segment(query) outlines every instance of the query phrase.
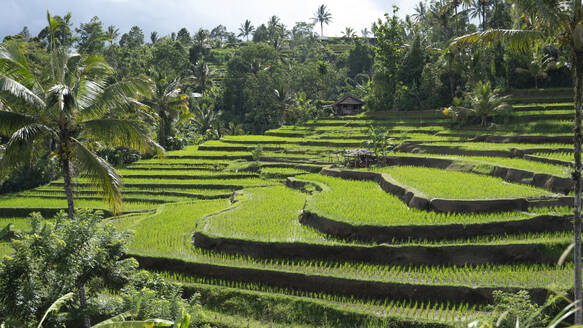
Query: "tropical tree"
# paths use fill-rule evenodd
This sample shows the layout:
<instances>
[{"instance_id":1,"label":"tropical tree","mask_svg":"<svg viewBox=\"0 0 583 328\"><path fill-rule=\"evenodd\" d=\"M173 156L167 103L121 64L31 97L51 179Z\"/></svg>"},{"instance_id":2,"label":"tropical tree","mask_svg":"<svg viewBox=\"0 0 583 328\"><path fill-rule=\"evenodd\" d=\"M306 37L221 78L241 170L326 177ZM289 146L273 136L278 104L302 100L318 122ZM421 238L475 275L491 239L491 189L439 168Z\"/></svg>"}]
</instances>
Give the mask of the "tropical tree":
<instances>
[{"instance_id":1,"label":"tropical tree","mask_svg":"<svg viewBox=\"0 0 583 328\"><path fill-rule=\"evenodd\" d=\"M425 2L421 1L419 1L417 5L414 8L414 12L412 16L415 21L420 24L423 24L427 16L427 7Z\"/></svg>"},{"instance_id":2,"label":"tropical tree","mask_svg":"<svg viewBox=\"0 0 583 328\"><path fill-rule=\"evenodd\" d=\"M215 71L211 69L207 63L203 60L199 60L197 64L192 67L191 72L192 70L192 75L196 78L200 93L204 93L207 88L213 83L211 79L214 75Z\"/></svg>"},{"instance_id":3,"label":"tropical tree","mask_svg":"<svg viewBox=\"0 0 583 328\"><path fill-rule=\"evenodd\" d=\"M154 32L151 32L150 37L151 42L153 45L156 44L159 39L158 34L156 31L152 31Z\"/></svg>"},{"instance_id":4,"label":"tropical tree","mask_svg":"<svg viewBox=\"0 0 583 328\"><path fill-rule=\"evenodd\" d=\"M216 139L220 138L221 133L220 124L220 111L216 111L213 104L203 101L199 102L191 101L191 108L192 116L191 123L197 133L204 138L202 140Z\"/></svg>"},{"instance_id":5,"label":"tropical tree","mask_svg":"<svg viewBox=\"0 0 583 328\"><path fill-rule=\"evenodd\" d=\"M354 29L350 27L346 27L344 31L342 31L342 34L344 38L348 39L352 39L356 37L356 34Z\"/></svg>"},{"instance_id":6,"label":"tropical tree","mask_svg":"<svg viewBox=\"0 0 583 328\"><path fill-rule=\"evenodd\" d=\"M456 33L459 33L459 26L460 28L459 19L459 15L458 8L461 6L469 7L472 3L472 1L470 0L448 0L448 1L447 5L443 8L446 10L454 8L454 13L456 20Z\"/></svg>"},{"instance_id":7,"label":"tropical tree","mask_svg":"<svg viewBox=\"0 0 583 328\"><path fill-rule=\"evenodd\" d=\"M250 20L246 20L239 28L239 32L241 32L237 35L240 37L245 37L248 42L249 39L249 35L250 35L255 31L255 27L252 24Z\"/></svg>"},{"instance_id":8,"label":"tropical tree","mask_svg":"<svg viewBox=\"0 0 583 328\"><path fill-rule=\"evenodd\" d=\"M118 231L110 225L102 226L102 215L85 210L81 210L68 220L63 213L59 213L54 220L44 222L38 213L31 215L31 231L19 234L12 245L14 249L13 256L0 259L0 317L18 322L17 327L34 327L48 318L44 311L57 299L63 299L62 295L75 291L74 301L70 293L68 298L73 302L77 327L91 328L90 318L87 310L89 298L94 291L87 292L85 287L90 281L101 278L107 281L126 281L136 268L135 260L122 257L126 250L126 241L129 237L128 233ZM54 327L58 326L56 320L53 315L52 322Z\"/></svg>"},{"instance_id":9,"label":"tropical tree","mask_svg":"<svg viewBox=\"0 0 583 328\"><path fill-rule=\"evenodd\" d=\"M114 41L118 38L120 34L119 32L119 28L117 28L113 25L110 25L105 32L105 35L109 42L110 42L110 46L112 45Z\"/></svg>"},{"instance_id":10,"label":"tropical tree","mask_svg":"<svg viewBox=\"0 0 583 328\"><path fill-rule=\"evenodd\" d=\"M543 82L542 81L548 77L548 71L562 67L562 62L558 61L552 56L545 54L544 51L537 46L533 51L532 56L532 60L527 63L526 67L520 67L516 68L516 72L529 74L534 80L535 89L539 87L539 81Z\"/></svg>"},{"instance_id":11,"label":"tropical tree","mask_svg":"<svg viewBox=\"0 0 583 328\"><path fill-rule=\"evenodd\" d=\"M167 138L172 136L172 125L180 119L185 117L189 113L188 108L188 96L182 91L184 87L194 79L192 77L186 78L179 78L169 81L158 73L154 73L154 80L155 88L150 98L143 101L149 107L151 111L158 119L158 142L163 148L167 149Z\"/></svg>"},{"instance_id":12,"label":"tropical tree","mask_svg":"<svg viewBox=\"0 0 583 328\"><path fill-rule=\"evenodd\" d=\"M324 24L328 25L332 20L332 14L328 10L326 6L327 5L321 4L323 5L319 6L313 17L313 21L319 23L321 27L321 35L323 38L323 26Z\"/></svg>"},{"instance_id":13,"label":"tropical tree","mask_svg":"<svg viewBox=\"0 0 583 328\"><path fill-rule=\"evenodd\" d=\"M361 30L361 34L363 38L368 39L368 38L371 34L371 31L367 28L365 28Z\"/></svg>"},{"instance_id":14,"label":"tropical tree","mask_svg":"<svg viewBox=\"0 0 583 328\"><path fill-rule=\"evenodd\" d=\"M488 44L494 42L506 41L511 48L525 50L531 45L534 39L544 39L546 33L555 33L554 37L558 37L563 46L570 50L571 55L570 59L575 81L574 100L575 105L574 136L574 158L575 162L573 175L575 196L574 202L574 300L578 306L575 315L575 324L583 324L583 310L581 306L583 299L583 288L581 270L581 196L582 192L581 175L583 167L581 160L581 150L583 139L581 124L583 105L583 12L581 0L564 1L558 0L543 0L539 1L525 0L516 0L519 12L524 12L526 17L536 17L527 30L492 29L459 37L451 45L457 47L472 45L477 43Z\"/></svg>"},{"instance_id":15,"label":"tropical tree","mask_svg":"<svg viewBox=\"0 0 583 328\"><path fill-rule=\"evenodd\" d=\"M136 104L134 97L149 93L150 81L144 78L129 79L124 81L112 82L113 71L100 56L82 57L52 43L49 76L38 76L29 66L25 56L16 48L0 48L0 89L25 101L28 105L23 108L16 101L13 107L6 100L0 111L0 134L11 136L4 148L1 167L8 170L16 168L24 161L28 161L42 150L47 148L55 153L60 162L64 181L64 189L68 203L67 212L70 218L75 212L72 185L73 171L85 177L103 193L105 199L117 214L121 210L122 203L121 188L121 177L111 165L92 151L98 143L114 147L122 146L144 152L159 146L149 138L147 129L140 121L127 119L122 115ZM53 19L49 14L49 27L54 28Z\"/></svg>"},{"instance_id":16,"label":"tropical tree","mask_svg":"<svg viewBox=\"0 0 583 328\"><path fill-rule=\"evenodd\" d=\"M487 28L487 16L490 5L489 1L487 0L474 0L471 2L470 9L470 14L472 18L474 18L479 17L481 24L482 31L485 31ZM559 1L553 1L556 2L561 2Z\"/></svg>"},{"instance_id":17,"label":"tropical tree","mask_svg":"<svg viewBox=\"0 0 583 328\"><path fill-rule=\"evenodd\" d=\"M494 114L505 111L510 110L512 107L506 103L507 97L501 97L498 90L493 90L491 86L490 82L485 82L479 81L474 87L471 93L468 94L467 101L470 106L467 110L474 114L476 116L480 118L482 126L487 126L488 118Z\"/></svg>"}]
</instances>

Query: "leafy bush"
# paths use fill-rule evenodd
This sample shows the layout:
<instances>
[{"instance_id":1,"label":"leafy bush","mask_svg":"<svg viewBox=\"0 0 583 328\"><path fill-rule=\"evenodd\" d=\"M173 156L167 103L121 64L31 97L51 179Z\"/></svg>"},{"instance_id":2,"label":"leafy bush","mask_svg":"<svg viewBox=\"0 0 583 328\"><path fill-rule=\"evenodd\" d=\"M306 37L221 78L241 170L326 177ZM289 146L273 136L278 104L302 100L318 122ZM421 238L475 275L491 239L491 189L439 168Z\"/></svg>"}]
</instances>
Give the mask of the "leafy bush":
<instances>
[{"instance_id":1,"label":"leafy bush","mask_svg":"<svg viewBox=\"0 0 583 328\"><path fill-rule=\"evenodd\" d=\"M133 150L126 148L122 147L116 148L105 147L100 149L95 153L99 156L107 161L112 165L116 167L122 167L126 165L137 161L141 159L141 155L137 152Z\"/></svg>"},{"instance_id":2,"label":"leafy bush","mask_svg":"<svg viewBox=\"0 0 583 328\"><path fill-rule=\"evenodd\" d=\"M0 194L5 193L17 192L20 191L34 188L47 183L59 176L60 170L60 166L48 156L45 156L32 165L23 165L13 170L3 178L0 178Z\"/></svg>"}]
</instances>

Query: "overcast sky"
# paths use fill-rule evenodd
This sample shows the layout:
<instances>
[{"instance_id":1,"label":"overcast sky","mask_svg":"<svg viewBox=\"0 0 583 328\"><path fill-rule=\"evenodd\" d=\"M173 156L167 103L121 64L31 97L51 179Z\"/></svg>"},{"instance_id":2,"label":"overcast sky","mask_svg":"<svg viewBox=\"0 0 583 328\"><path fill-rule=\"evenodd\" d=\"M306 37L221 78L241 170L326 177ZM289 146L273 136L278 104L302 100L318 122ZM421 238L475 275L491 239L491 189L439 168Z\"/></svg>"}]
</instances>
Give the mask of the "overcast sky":
<instances>
[{"instance_id":1,"label":"overcast sky","mask_svg":"<svg viewBox=\"0 0 583 328\"><path fill-rule=\"evenodd\" d=\"M98 16L105 26L114 25L118 27L121 33L127 32L131 26L138 25L144 30L147 40L151 31L156 31L162 35L170 34L185 26L191 33L201 27L210 29L220 24L226 25L229 31L236 32L241 23L246 19L250 19L255 26L265 23L271 15L278 15L289 28L297 21L306 21L311 18L319 5L324 4L329 8L334 21L323 29L326 36L339 36L346 26L352 27L359 34L364 27L370 28L371 23L382 16L386 12L392 12L392 5L399 5L401 17L410 12L417 1L395 0L295 0L288 1L272 0L117 0L1 0L0 19L0 40L6 36L20 32L27 25L32 35L36 35L46 24L46 11L49 10L52 15L62 15L72 11L72 21L76 28L80 23L89 21L93 16ZM319 32L319 26L315 30Z\"/></svg>"}]
</instances>

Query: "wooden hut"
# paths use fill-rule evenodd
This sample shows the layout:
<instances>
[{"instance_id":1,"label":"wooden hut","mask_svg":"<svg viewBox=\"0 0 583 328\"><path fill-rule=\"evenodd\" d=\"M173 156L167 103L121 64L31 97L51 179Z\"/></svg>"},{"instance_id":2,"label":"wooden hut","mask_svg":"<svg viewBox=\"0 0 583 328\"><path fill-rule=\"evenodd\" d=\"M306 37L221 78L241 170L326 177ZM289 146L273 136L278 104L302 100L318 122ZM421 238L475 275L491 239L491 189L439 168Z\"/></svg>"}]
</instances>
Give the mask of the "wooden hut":
<instances>
[{"instance_id":1,"label":"wooden hut","mask_svg":"<svg viewBox=\"0 0 583 328\"><path fill-rule=\"evenodd\" d=\"M345 96L335 103L333 105L334 110L337 115L353 115L361 113L363 110L363 106L365 103L355 97L349 95Z\"/></svg>"}]
</instances>

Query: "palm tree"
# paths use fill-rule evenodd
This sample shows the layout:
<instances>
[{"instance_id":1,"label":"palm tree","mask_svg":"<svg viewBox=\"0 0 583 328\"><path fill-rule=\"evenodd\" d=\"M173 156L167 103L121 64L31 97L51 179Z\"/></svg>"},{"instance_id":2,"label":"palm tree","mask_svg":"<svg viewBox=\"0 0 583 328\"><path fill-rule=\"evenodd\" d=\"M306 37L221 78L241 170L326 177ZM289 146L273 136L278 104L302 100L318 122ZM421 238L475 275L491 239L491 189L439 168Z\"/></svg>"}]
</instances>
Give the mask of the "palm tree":
<instances>
[{"instance_id":1,"label":"palm tree","mask_svg":"<svg viewBox=\"0 0 583 328\"><path fill-rule=\"evenodd\" d=\"M506 103L507 97L500 97L498 90L492 90L490 82L485 82L479 81L469 95L469 101L471 105L469 110L481 119L481 125L486 126L489 117L494 114L500 112L511 109L511 107Z\"/></svg>"},{"instance_id":2,"label":"palm tree","mask_svg":"<svg viewBox=\"0 0 583 328\"><path fill-rule=\"evenodd\" d=\"M448 0L448 3L444 8L452 9L453 7L456 23L456 33L459 33L459 16L458 7L463 6L467 6L467 7L471 6L472 2L471 0Z\"/></svg>"},{"instance_id":3,"label":"palm tree","mask_svg":"<svg viewBox=\"0 0 583 328\"><path fill-rule=\"evenodd\" d=\"M204 140L215 139L219 139L221 134L220 123L220 119L221 112L214 109L214 105L206 102L191 102L191 111L193 115L191 122L195 129L198 134L202 136Z\"/></svg>"},{"instance_id":4,"label":"palm tree","mask_svg":"<svg viewBox=\"0 0 583 328\"><path fill-rule=\"evenodd\" d=\"M214 75L215 71L214 72L204 60L200 60L197 64L192 67L192 71L193 75L196 79L200 88L200 93L204 93L208 86L213 84L211 79Z\"/></svg>"},{"instance_id":5,"label":"palm tree","mask_svg":"<svg viewBox=\"0 0 583 328\"><path fill-rule=\"evenodd\" d=\"M416 5L414 9L414 14L413 12L412 16L418 24L423 24L427 14L427 9L426 5L423 1L419 1L417 5Z\"/></svg>"},{"instance_id":6,"label":"palm tree","mask_svg":"<svg viewBox=\"0 0 583 328\"><path fill-rule=\"evenodd\" d=\"M158 33L156 31L152 31L154 32L151 32L150 39L152 44L157 44L155 43L159 40Z\"/></svg>"},{"instance_id":7,"label":"palm tree","mask_svg":"<svg viewBox=\"0 0 583 328\"><path fill-rule=\"evenodd\" d=\"M473 0L470 7L470 14L472 18L480 17L482 31L485 31L487 28L487 14L488 8L490 4L488 0Z\"/></svg>"},{"instance_id":8,"label":"palm tree","mask_svg":"<svg viewBox=\"0 0 583 328\"><path fill-rule=\"evenodd\" d=\"M581 0L566 1L558 0L543 0L539 1L523 0L517 0L516 4L520 12L524 12L527 17L538 17L529 30L522 30L491 29L486 31L474 33L459 37L452 43L451 47L461 47L479 43L486 44L495 42L506 41L512 49L527 50L535 39L544 39L546 33L555 33L554 37L561 41L563 46L571 51L571 65L573 69L575 84L574 97L575 109L574 132L574 158L575 162L573 175L574 183L574 272L574 299L578 308L575 314L575 324L583 324L583 310L581 306L583 299L583 295L581 268L581 196L582 192L581 175L583 167L581 160L581 150L583 138L581 124L583 105L583 14Z\"/></svg>"},{"instance_id":9,"label":"palm tree","mask_svg":"<svg viewBox=\"0 0 583 328\"><path fill-rule=\"evenodd\" d=\"M83 57L69 52L65 48L56 46L55 42L51 42L50 53L49 76L37 76L31 69L22 53L16 48L0 48L0 89L27 102L26 108L16 106L4 106L0 111L0 133L11 136L5 147L1 166L8 169L14 168L38 153L43 148L53 152L60 161L68 207L68 216L72 218L74 214L74 203L72 185L73 171L85 177L103 193L105 199L117 214L122 207L121 184L121 177L111 165L92 151L96 146L97 142L115 147L122 146L144 152L157 146L148 136L148 131L141 122L122 118L123 113L135 103L134 97L149 93L150 81L144 77L112 83L113 71L100 56ZM54 31L52 21L49 14L49 28Z\"/></svg>"},{"instance_id":10,"label":"palm tree","mask_svg":"<svg viewBox=\"0 0 583 328\"><path fill-rule=\"evenodd\" d=\"M346 27L344 31L342 31L342 33L343 37L347 39L351 39L356 37L356 34L354 29L350 27Z\"/></svg>"},{"instance_id":11,"label":"palm tree","mask_svg":"<svg viewBox=\"0 0 583 328\"><path fill-rule=\"evenodd\" d=\"M361 34L363 38L368 39L368 38L371 33L368 29L369 28L365 28L361 30Z\"/></svg>"},{"instance_id":12,"label":"palm tree","mask_svg":"<svg viewBox=\"0 0 583 328\"><path fill-rule=\"evenodd\" d=\"M177 78L169 82L158 73L154 73L154 79L155 87L150 99L144 100L143 103L150 107L155 116L159 119L158 130L158 142L165 150L167 143L167 139L172 133L172 124L180 119L184 115L189 113L188 108L188 99L187 95L183 93L183 88L194 79L191 77L182 79Z\"/></svg>"},{"instance_id":13,"label":"palm tree","mask_svg":"<svg viewBox=\"0 0 583 328\"><path fill-rule=\"evenodd\" d=\"M249 39L249 35L253 33L255 29L250 20L246 20L239 28L240 33L237 35L240 37L246 37L247 42Z\"/></svg>"},{"instance_id":14,"label":"palm tree","mask_svg":"<svg viewBox=\"0 0 583 328\"><path fill-rule=\"evenodd\" d=\"M535 88L539 88L539 81L542 81L548 77L548 71L554 69L560 68L563 64L561 62L557 62L555 58L551 56L544 54L542 50L539 50L537 45L533 52L532 60L527 64L527 67L520 67L516 68L516 72L529 74L533 77L534 81Z\"/></svg>"},{"instance_id":15,"label":"palm tree","mask_svg":"<svg viewBox=\"0 0 583 328\"><path fill-rule=\"evenodd\" d=\"M114 26L115 25L109 25L105 33L105 37L107 38L110 43L110 47L112 45L115 40L119 37L119 29Z\"/></svg>"},{"instance_id":16,"label":"palm tree","mask_svg":"<svg viewBox=\"0 0 583 328\"><path fill-rule=\"evenodd\" d=\"M324 24L328 25L332 21L332 17L331 13L327 9L326 5L322 4L323 5L319 6L315 14L314 13L313 21L319 23L321 26L321 35L323 38L323 26Z\"/></svg>"}]
</instances>

